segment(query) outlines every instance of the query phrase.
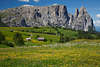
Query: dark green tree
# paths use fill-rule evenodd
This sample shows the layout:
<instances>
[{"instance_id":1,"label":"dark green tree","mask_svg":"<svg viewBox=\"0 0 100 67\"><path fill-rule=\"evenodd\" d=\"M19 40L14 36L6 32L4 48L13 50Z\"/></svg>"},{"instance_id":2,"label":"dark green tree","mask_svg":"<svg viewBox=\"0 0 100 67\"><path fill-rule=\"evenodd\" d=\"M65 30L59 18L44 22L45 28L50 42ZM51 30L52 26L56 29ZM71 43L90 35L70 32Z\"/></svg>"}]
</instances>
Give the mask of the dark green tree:
<instances>
[{"instance_id":1,"label":"dark green tree","mask_svg":"<svg viewBox=\"0 0 100 67\"><path fill-rule=\"evenodd\" d=\"M2 41L5 41L5 37L2 33L1 31L0 33L0 43L2 43Z\"/></svg>"},{"instance_id":2,"label":"dark green tree","mask_svg":"<svg viewBox=\"0 0 100 67\"><path fill-rule=\"evenodd\" d=\"M13 38L15 44L19 46L20 46L24 45L24 41L21 34L17 32L17 34L16 32Z\"/></svg>"},{"instance_id":3,"label":"dark green tree","mask_svg":"<svg viewBox=\"0 0 100 67\"><path fill-rule=\"evenodd\" d=\"M64 34L60 33L60 41L62 44L65 40L64 39Z\"/></svg>"}]
</instances>

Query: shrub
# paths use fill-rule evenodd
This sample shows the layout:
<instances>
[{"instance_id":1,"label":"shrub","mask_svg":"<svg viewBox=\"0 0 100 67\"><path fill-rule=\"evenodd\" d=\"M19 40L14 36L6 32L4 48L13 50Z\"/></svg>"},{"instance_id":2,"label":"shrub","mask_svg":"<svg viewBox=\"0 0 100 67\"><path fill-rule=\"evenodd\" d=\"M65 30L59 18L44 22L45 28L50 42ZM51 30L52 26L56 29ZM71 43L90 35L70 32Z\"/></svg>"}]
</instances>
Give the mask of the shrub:
<instances>
[{"instance_id":1,"label":"shrub","mask_svg":"<svg viewBox=\"0 0 100 67\"><path fill-rule=\"evenodd\" d=\"M44 42L47 42L47 39L44 39Z\"/></svg>"},{"instance_id":2,"label":"shrub","mask_svg":"<svg viewBox=\"0 0 100 67\"><path fill-rule=\"evenodd\" d=\"M24 41L21 34L17 32L17 34L16 32L13 38L15 44L19 46L20 46L24 45Z\"/></svg>"},{"instance_id":3,"label":"shrub","mask_svg":"<svg viewBox=\"0 0 100 67\"><path fill-rule=\"evenodd\" d=\"M26 30L23 29L19 31L23 32Z\"/></svg>"},{"instance_id":4,"label":"shrub","mask_svg":"<svg viewBox=\"0 0 100 67\"><path fill-rule=\"evenodd\" d=\"M7 46L12 47L14 47L14 44L12 42L4 41L2 43Z\"/></svg>"},{"instance_id":5,"label":"shrub","mask_svg":"<svg viewBox=\"0 0 100 67\"><path fill-rule=\"evenodd\" d=\"M60 33L60 41L61 43L65 42L64 38L64 34Z\"/></svg>"},{"instance_id":6,"label":"shrub","mask_svg":"<svg viewBox=\"0 0 100 67\"><path fill-rule=\"evenodd\" d=\"M35 39L38 39L36 38L40 37L40 35L36 35Z\"/></svg>"},{"instance_id":7,"label":"shrub","mask_svg":"<svg viewBox=\"0 0 100 67\"><path fill-rule=\"evenodd\" d=\"M1 31L0 33L0 43L2 43L2 41L5 41L5 37L2 33Z\"/></svg>"},{"instance_id":8,"label":"shrub","mask_svg":"<svg viewBox=\"0 0 100 67\"><path fill-rule=\"evenodd\" d=\"M14 47L14 44L12 42L9 42L8 41L7 46L12 47Z\"/></svg>"},{"instance_id":9,"label":"shrub","mask_svg":"<svg viewBox=\"0 0 100 67\"><path fill-rule=\"evenodd\" d=\"M60 42L62 43L67 42L73 40L77 39L74 37L76 36L69 36L66 34L64 34L60 33Z\"/></svg>"},{"instance_id":10,"label":"shrub","mask_svg":"<svg viewBox=\"0 0 100 67\"><path fill-rule=\"evenodd\" d=\"M88 32L79 31L78 34L79 32L78 37L80 39L96 39L96 35L95 37L92 33Z\"/></svg>"},{"instance_id":11,"label":"shrub","mask_svg":"<svg viewBox=\"0 0 100 67\"><path fill-rule=\"evenodd\" d=\"M13 28L12 30L11 28L10 32L14 32Z\"/></svg>"},{"instance_id":12,"label":"shrub","mask_svg":"<svg viewBox=\"0 0 100 67\"><path fill-rule=\"evenodd\" d=\"M52 41L54 40L50 39L50 43L54 42Z\"/></svg>"}]
</instances>

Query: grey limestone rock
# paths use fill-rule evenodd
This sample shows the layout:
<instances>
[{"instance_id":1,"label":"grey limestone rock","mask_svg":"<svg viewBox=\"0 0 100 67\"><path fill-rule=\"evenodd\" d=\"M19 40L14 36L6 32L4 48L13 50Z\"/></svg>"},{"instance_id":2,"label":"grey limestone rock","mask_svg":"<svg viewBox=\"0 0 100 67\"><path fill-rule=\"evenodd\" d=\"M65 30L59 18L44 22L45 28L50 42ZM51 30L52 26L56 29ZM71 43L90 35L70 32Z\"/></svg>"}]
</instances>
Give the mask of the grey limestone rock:
<instances>
[{"instance_id":1,"label":"grey limestone rock","mask_svg":"<svg viewBox=\"0 0 100 67\"><path fill-rule=\"evenodd\" d=\"M93 20L90 16L86 10L86 8L82 7L80 10L80 12L76 7L75 14L73 15L68 13L67 8L65 5L58 5L46 6L42 7L36 6L25 5L18 7L14 8L10 8L5 10L1 10L0 13L2 15L2 19L3 23L7 24L10 27L38 27L45 26L60 27L68 28L72 29L86 31L94 31L95 29L93 24Z\"/></svg>"}]
</instances>

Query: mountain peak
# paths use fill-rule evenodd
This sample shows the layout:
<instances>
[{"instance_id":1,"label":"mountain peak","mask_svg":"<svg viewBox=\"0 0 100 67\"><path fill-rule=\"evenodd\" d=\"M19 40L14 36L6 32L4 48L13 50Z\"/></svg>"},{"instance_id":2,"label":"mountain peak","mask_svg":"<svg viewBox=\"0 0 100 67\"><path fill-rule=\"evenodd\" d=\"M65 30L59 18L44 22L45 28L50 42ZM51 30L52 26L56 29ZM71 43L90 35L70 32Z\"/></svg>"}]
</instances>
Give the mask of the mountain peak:
<instances>
[{"instance_id":1,"label":"mountain peak","mask_svg":"<svg viewBox=\"0 0 100 67\"><path fill-rule=\"evenodd\" d=\"M79 14L79 9L77 7L75 10L75 15L73 15L77 18Z\"/></svg>"},{"instance_id":2,"label":"mountain peak","mask_svg":"<svg viewBox=\"0 0 100 67\"><path fill-rule=\"evenodd\" d=\"M84 15L88 15L88 13L85 7L83 5L80 9L78 18L79 17L84 16Z\"/></svg>"},{"instance_id":3,"label":"mountain peak","mask_svg":"<svg viewBox=\"0 0 100 67\"><path fill-rule=\"evenodd\" d=\"M41 7L37 6L39 7L35 6L33 7L34 6L32 5L24 5L22 6L26 8L21 8L19 7L15 9L16 8L12 8L8 10L8 9L4 11L0 11L0 13L4 13L2 14L6 13L7 14L6 16L2 18L2 21L8 25L10 27L35 27L48 26L57 27L61 27L68 28L76 30L89 31L91 30L94 31L94 27L92 18L90 16L87 12L85 7L81 7L80 11L76 8L75 12L75 16L72 16L74 15L68 13L67 8L65 5L58 5ZM32 6L31 8L30 6L31 6Z\"/></svg>"},{"instance_id":4,"label":"mountain peak","mask_svg":"<svg viewBox=\"0 0 100 67\"><path fill-rule=\"evenodd\" d=\"M80 13L81 12L87 13L87 11L85 7L83 5L80 9Z\"/></svg>"}]
</instances>

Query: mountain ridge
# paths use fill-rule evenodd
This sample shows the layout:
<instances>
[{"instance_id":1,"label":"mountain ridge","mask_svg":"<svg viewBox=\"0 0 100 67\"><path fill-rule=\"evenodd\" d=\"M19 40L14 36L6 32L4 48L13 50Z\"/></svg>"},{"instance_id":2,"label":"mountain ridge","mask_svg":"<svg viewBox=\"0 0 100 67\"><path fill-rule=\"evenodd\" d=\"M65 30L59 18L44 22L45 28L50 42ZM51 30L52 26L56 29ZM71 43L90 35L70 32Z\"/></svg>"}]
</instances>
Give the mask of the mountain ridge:
<instances>
[{"instance_id":1,"label":"mountain ridge","mask_svg":"<svg viewBox=\"0 0 100 67\"><path fill-rule=\"evenodd\" d=\"M6 10L1 10L0 13L1 14L3 15L2 20L2 22L6 24L10 27L35 27L48 26L57 27L61 27L68 28L76 30L89 31L94 31L95 29L93 22L93 20L89 14L88 13L85 7L81 7L80 10L77 8L76 8L74 16L73 14L69 14L67 10L67 7L64 5L58 5L44 6L38 7L40 6L34 6L24 5L19 7L14 8L10 8Z\"/></svg>"}]
</instances>

